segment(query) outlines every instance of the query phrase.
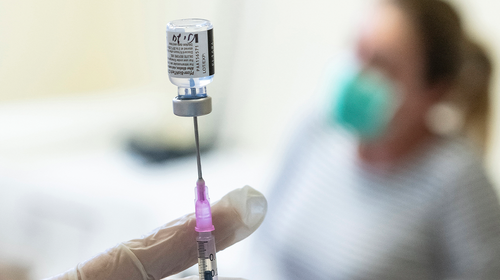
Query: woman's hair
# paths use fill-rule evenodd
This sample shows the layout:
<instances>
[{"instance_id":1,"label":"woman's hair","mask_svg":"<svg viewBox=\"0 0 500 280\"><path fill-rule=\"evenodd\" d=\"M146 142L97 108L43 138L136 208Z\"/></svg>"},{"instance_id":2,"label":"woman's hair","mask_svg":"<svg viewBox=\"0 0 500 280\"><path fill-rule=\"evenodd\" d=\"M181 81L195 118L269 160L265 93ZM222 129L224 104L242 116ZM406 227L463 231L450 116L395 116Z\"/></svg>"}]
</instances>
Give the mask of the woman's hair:
<instances>
[{"instance_id":1,"label":"woman's hair","mask_svg":"<svg viewBox=\"0 0 500 280\"><path fill-rule=\"evenodd\" d=\"M490 79L492 72L492 64L486 51L477 43L468 38L463 29L460 17L454 8L446 2L441 0L387 0L401 9L414 23L424 48L424 57L426 61L425 76L427 83L431 85L442 83L449 84L451 89L443 99L453 103L465 112L463 133L476 142L483 151L486 147L490 106L489 97Z\"/></svg>"},{"instance_id":2,"label":"woman's hair","mask_svg":"<svg viewBox=\"0 0 500 280\"><path fill-rule=\"evenodd\" d=\"M448 99L463 109L465 113L464 124L464 133L478 144L483 151L487 150L488 130L490 114L490 83L493 70L493 66L489 55L485 49L479 44L471 40L464 41L464 59L455 87L449 95Z\"/></svg>"},{"instance_id":3,"label":"woman's hair","mask_svg":"<svg viewBox=\"0 0 500 280\"><path fill-rule=\"evenodd\" d=\"M425 77L428 84L432 85L439 82L453 82L457 76L461 66L463 33L461 21L459 16L455 10L447 3L439 0L389 0L389 2L394 4L405 12L414 23L424 48L424 57L426 61Z\"/></svg>"}]
</instances>

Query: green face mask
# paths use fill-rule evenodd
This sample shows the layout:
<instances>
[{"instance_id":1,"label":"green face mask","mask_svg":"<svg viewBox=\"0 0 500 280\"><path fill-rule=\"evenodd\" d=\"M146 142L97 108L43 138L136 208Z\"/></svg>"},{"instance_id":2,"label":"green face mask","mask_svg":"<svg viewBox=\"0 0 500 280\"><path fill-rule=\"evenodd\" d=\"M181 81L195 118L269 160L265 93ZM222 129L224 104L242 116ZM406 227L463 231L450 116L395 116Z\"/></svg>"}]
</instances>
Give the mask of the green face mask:
<instances>
[{"instance_id":1,"label":"green face mask","mask_svg":"<svg viewBox=\"0 0 500 280\"><path fill-rule=\"evenodd\" d=\"M394 88L390 81L377 71L369 70L362 72L351 70L338 80L337 94L333 100L330 117L337 123L358 135L361 140L368 141L372 141L383 135L394 113L396 106L396 98Z\"/></svg>"}]
</instances>

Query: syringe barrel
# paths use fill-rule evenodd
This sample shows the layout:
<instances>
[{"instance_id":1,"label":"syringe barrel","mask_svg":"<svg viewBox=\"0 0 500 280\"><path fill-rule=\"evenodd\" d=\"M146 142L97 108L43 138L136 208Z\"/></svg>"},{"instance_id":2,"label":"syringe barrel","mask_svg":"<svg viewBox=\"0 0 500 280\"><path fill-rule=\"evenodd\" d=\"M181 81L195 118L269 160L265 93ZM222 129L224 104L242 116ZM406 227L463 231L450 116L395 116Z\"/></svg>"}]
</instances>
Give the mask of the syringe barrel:
<instances>
[{"instance_id":1,"label":"syringe barrel","mask_svg":"<svg viewBox=\"0 0 500 280\"><path fill-rule=\"evenodd\" d=\"M199 232L197 237L198 253L198 258L199 280L218 280L218 276L216 258L216 254L215 241L214 237L211 232Z\"/></svg>"}]
</instances>

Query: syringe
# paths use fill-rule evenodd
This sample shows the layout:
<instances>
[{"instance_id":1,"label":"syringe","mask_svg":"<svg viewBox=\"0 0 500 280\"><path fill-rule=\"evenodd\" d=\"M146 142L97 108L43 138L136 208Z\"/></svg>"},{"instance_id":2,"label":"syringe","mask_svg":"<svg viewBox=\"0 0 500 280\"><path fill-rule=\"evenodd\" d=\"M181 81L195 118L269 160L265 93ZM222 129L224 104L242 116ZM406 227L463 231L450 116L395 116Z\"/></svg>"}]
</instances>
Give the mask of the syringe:
<instances>
[{"instance_id":1,"label":"syringe","mask_svg":"<svg viewBox=\"0 0 500 280\"><path fill-rule=\"evenodd\" d=\"M216 260L216 255L215 240L211 232L214 230L208 193L208 187L206 187L205 182L202 177L198 130L197 117L194 117L195 138L197 154L198 179L196 184L195 193L196 198L195 201L195 207L196 225L195 229L198 233L197 241L198 255L198 261L199 279L212 280L217 280L218 276Z\"/></svg>"},{"instance_id":2,"label":"syringe","mask_svg":"<svg viewBox=\"0 0 500 280\"><path fill-rule=\"evenodd\" d=\"M198 233L196 240L197 244L199 275L199 280L218 280L216 257L215 240L211 232L214 230L208 193L208 189L202 176L198 127L198 117L212 112L211 99L207 94L206 85L212 82L215 71L214 62L213 29L212 25L208 20L198 19L173 20L167 24L167 39L168 69L169 79L173 84L178 86L178 95L173 100L173 110L175 115L189 117L193 117L197 157L198 178L195 190L195 207L196 225L195 229Z\"/></svg>"},{"instance_id":3,"label":"syringe","mask_svg":"<svg viewBox=\"0 0 500 280\"><path fill-rule=\"evenodd\" d=\"M208 190L203 179L199 179L197 182L196 193L196 225L195 229L198 233L197 241L198 255L198 261L199 279L212 280L218 280L218 274L216 260L216 255L215 240L211 232L215 229L213 225L208 194Z\"/></svg>"}]
</instances>

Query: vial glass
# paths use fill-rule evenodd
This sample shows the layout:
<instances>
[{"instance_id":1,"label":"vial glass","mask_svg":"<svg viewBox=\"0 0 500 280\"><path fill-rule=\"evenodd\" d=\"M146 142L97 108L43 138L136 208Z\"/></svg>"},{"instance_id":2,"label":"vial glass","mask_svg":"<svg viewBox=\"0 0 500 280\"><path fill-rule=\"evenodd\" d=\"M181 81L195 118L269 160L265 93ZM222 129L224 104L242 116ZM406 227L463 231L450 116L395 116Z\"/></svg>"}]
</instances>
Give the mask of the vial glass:
<instances>
[{"instance_id":1,"label":"vial glass","mask_svg":"<svg viewBox=\"0 0 500 280\"><path fill-rule=\"evenodd\" d=\"M213 27L209 20L192 18L171 21L167 25L167 48L168 70L169 79L174 85L178 86L178 99L193 99L207 97L206 86L212 82L215 73L214 60Z\"/></svg>"}]
</instances>

